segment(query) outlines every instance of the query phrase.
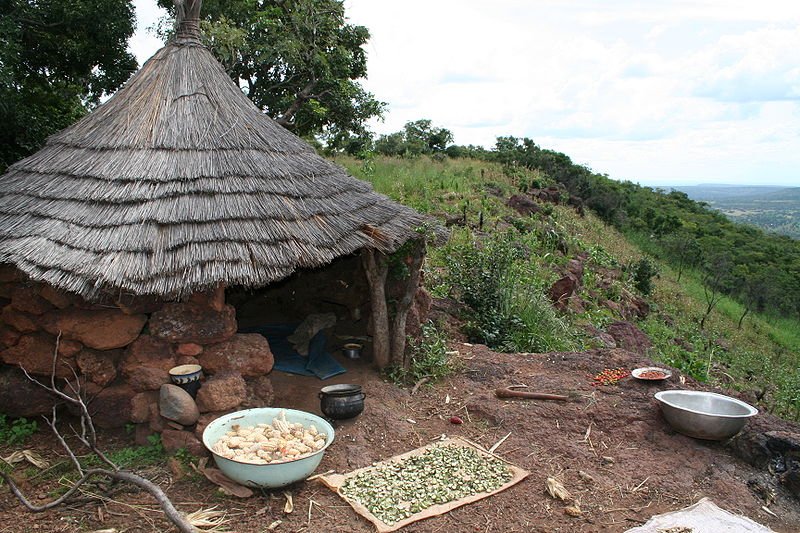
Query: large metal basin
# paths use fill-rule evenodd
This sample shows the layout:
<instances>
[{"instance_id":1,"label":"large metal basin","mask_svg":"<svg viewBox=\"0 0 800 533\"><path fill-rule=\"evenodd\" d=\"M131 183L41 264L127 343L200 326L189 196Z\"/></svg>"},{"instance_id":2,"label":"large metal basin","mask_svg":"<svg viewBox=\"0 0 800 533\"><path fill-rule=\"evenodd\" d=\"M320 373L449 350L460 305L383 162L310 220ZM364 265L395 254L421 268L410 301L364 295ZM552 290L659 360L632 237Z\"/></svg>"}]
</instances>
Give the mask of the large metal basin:
<instances>
[{"instance_id":1,"label":"large metal basin","mask_svg":"<svg viewBox=\"0 0 800 533\"><path fill-rule=\"evenodd\" d=\"M707 392L680 390L669 390L656 393L655 397L659 402L665 419L678 432L698 439L715 440L723 440L734 436L743 428L749 418L757 414L758 410L746 403L734 398L719 394Z\"/></svg>"},{"instance_id":2,"label":"large metal basin","mask_svg":"<svg viewBox=\"0 0 800 533\"><path fill-rule=\"evenodd\" d=\"M327 421L313 414L293 409L271 408L254 408L224 415L211 422L204 431L202 440L204 445L212 454L217 465L224 474L238 483L252 487L271 488L282 487L309 477L321 462L325 449L334 441L334 429ZM250 464L225 458L213 452L212 446L235 425L246 426L254 426L260 423L269 423L283 411L289 423L301 423L307 427L312 424L320 431L327 435L325 446L313 454L297 460L263 465Z\"/></svg>"}]
</instances>

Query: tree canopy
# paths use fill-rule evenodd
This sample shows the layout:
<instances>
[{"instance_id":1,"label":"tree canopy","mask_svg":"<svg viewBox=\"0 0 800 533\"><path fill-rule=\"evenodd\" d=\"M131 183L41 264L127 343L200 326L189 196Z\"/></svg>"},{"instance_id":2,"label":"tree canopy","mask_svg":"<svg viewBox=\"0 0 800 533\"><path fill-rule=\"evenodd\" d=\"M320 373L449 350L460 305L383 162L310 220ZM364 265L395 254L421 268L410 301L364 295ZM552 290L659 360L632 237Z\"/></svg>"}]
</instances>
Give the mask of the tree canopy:
<instances>
[{"instance_id":1,"label":"tree canopy","mask_svg":"<svg viewBox=\"0 0 800 533\"><path fill-rule=\"evenodd\" d=\"M347 23L342 0L205 0L201 13L204 44L208 46L235 82L244 88L252 101L280 123L301 136L323 135L333 148L345 148L356 139L369 138L366 124L369 119L381 115L384 105L358 83L367 73L367 57L363 47L369 39L368 28ZM158 0L161 6L172 10L172 0Z\"/></svg>"},{"instance_id":2,"label":"tree canopy","mask_svg":"<svg viewBox=\"0 0 800 533\"><path fill-rule=\"evenodd\" d=\"M451 131L445 128L433 126L432 121L427 118L414 121L410 121L405 124L402 131L382 135L375 141L375 151L383 155L396 156L411 156L444 152L453 140L453 135Z\"/></svg>"},{"instance_id":3,"label":"tree canopy","mask_svg":"<svg viewBox=\"0 0 800 533\"><path fill-rule=\"evenodd\" d=\"M39 149L47 137L73 123L99 102L100 97L117 89L136 69L136 60L127 50L127 41L134 31L134 14L131 0L0 0L0 121L3 125L0 135L0 170Z\"/></svg>"}]
</instances>

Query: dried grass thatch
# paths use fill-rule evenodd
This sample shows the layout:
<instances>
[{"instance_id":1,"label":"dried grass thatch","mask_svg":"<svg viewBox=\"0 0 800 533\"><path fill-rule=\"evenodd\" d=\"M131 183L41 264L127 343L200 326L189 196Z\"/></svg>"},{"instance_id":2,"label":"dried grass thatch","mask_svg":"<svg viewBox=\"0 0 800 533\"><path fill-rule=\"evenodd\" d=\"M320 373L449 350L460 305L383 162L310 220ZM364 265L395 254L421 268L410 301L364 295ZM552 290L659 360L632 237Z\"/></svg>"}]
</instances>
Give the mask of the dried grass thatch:
<instances>
[{"instance_id":1,"label":"dried grass thatch","mask_svg":"<svg viewBox=\"0 0 800 533\"><path fill-rule=\"evenodd\" d=\"M196 36L196 25L188 24L171 43L156 53L111 99L82 120L50 138L43 150L12 165L0 179L0 262L12 263L33 278L92 299L109 290L172 297L224 284L259 287L286 277L299 268L317 267L367 246L389 252L410 238L425 219L416 212L374 192L370 185L348 175L344 170L316 154L314 149L263 114L238 88Z\"/></svg>"}]
</instances>

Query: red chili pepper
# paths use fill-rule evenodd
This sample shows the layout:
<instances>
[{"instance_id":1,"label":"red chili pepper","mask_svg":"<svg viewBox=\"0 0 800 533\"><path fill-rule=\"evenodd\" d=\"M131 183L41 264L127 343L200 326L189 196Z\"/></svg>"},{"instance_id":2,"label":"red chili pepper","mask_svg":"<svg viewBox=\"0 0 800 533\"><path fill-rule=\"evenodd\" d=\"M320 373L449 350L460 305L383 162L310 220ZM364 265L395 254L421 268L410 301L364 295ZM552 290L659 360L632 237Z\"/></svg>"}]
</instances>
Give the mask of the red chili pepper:
<instances>
[{"instance_id":1,"label":"red chili pepper","mask_svg":"<svg viewBox=\"0 0 800 533\"><path fill-rule=\"evenodd\" d=\"M627 369L621 368L615 369L605 369L593 377L593 386L602 385L615 385L622 379L627 377L631 374Z\"/></svg>"}]
</instances>

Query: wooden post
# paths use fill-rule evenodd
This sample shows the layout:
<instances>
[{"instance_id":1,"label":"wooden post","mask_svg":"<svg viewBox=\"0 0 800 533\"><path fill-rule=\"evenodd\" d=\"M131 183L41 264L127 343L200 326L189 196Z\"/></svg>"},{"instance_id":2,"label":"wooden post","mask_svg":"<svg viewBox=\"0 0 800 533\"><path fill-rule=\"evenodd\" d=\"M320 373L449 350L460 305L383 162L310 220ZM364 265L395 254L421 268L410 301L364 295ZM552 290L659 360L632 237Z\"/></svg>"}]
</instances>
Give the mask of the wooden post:
<instances>
[{"instance_id":1,"label":"wooden post","mask_svg":"<svg viewBox=\"0 0 800 533\"><path fill-rule=\"evenodd\" d=\"M422 265L425 253L425 246L424 239L416 240L410 252L410 260L407 264L410 272L401 297L397 304L396 311L392 325L391 352L391 363L407 369L410 365L410 360L405 357L407 316L419 286Z\"/></svg>"},{"instance_id":2,"label":"wooden post","mask_svg":"<svg viewBox=\"0 0 800 533\"><path fill-rule=\"evenodd\" d=\"M388 271L388 264L385 255L373 249L365 248L361 254L363 268L369 285L373 328L373 357L376 365L382 370L390 364L390 337L388 311L386 297L386 282Z\"/></svg>"}]
</instances>

